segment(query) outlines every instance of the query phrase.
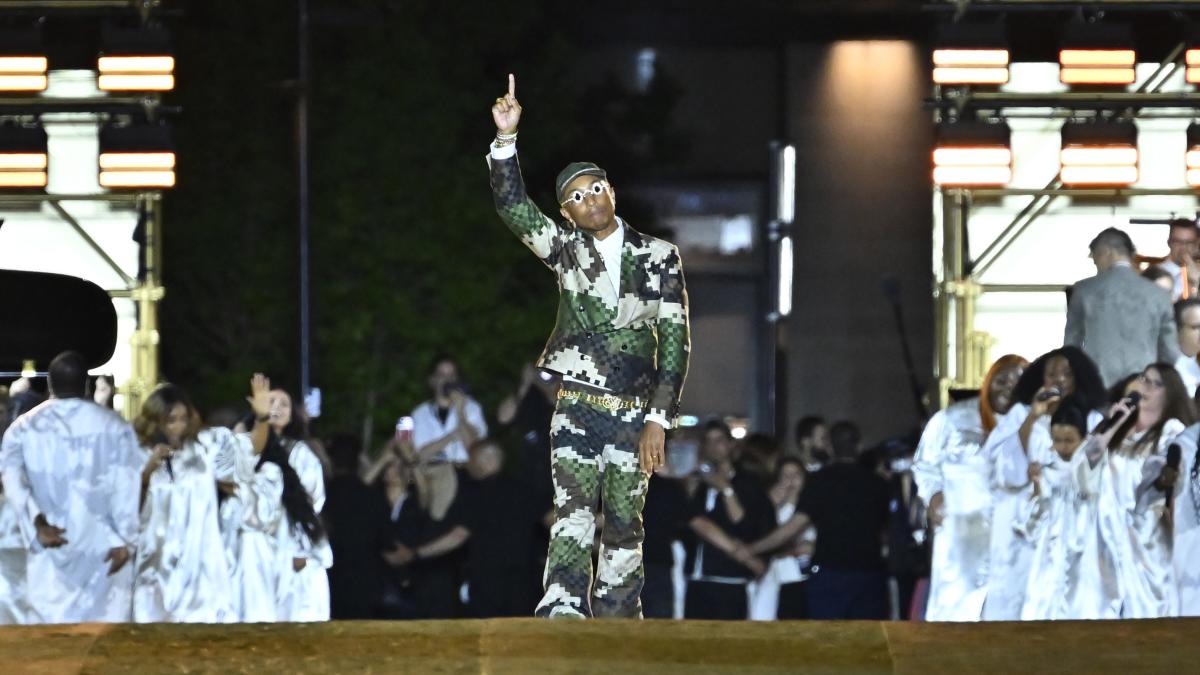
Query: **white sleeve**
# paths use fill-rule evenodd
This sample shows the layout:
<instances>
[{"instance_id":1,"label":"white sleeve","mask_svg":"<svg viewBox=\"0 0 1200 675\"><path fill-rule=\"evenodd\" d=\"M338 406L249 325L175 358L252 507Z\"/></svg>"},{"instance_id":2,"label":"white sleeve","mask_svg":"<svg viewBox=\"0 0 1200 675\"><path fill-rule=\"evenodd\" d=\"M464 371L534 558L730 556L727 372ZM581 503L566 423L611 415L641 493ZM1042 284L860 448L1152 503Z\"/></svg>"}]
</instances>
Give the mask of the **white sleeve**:
<instances>
[{"instance_id":1,"label":"white sleeve","mask_svg":"<svg viewBox=\"0 0 1200 675\"><path fill-rule=\"evenodd\" d=\"M110 448L113 460L105 473L110 501L108 517L100 520L110 526L112 530L108 535L110 547L135 546L140 526L140 475L145 463L145 455L131 426L121 421L113 439L115 447Z\"/></svg>"},{"instance_id":2,"label":"white sleeve","mask_svg":"<svg viewBox=\"0 0 1200 675\"><path fill-rule=\"evenodd\" d=\"M488 435L488 429L481 405L472 398L465 407L466 418L468 422L477 432L480 438L486 438Z\"/></svg>"},{"instance_id":3,"label":"white sleeve","mask_svg":"<svg viewBox=\"0 0 1200 675\"><path fill-rule=\"evenodd\" d=\"M652 413L646 413L644 417L644 422L648 423L651 422L657 422L664 430L668 430L672 429L674 425L664 416L660 414L651 412Z\"/></svg>"},{"instance_id":4,"label":"white sleeve","mask_svg":"<svg viewBox=\"0 0 1200 675\"><path fill-rule=\"evenodd\" d=\"M489 158L498 160L507 159L516 156L516 142L502 147L497 147L496 143L494 140L489 147Z\"/></svg>"},{"instance_id":5,"label":"white sleeve","mask_svg":"<svg viewBox=\"0 0 1200 675\"><path fill-rule=\"evenodd\" d=\"M305 442L299 440L289 455L289 463L296 472L304 488L308 493L312 501L314 512L319 514L323 508L326 496L323 466L317 456Z\"/></svg>"},{"instance_id":6,"label":"white sleeve","mask_svg":"<svg viewBox=\"0 0 1200 675\"><path fill-rule=\"evenodd\" d=\"M421 404L411 412L411 416L413 420L412 441L414 449L418 452L441 437L441 430L431 423L434 414L426 411L430 404Z\"/></svg>"},{"instance_id":7,"label":"white sleeve","mask_svg":"<svg viewBox=\"0 0 1200 675\"><path fill-rule=\"evenodd\" d=\"M919 497L927 504L933 496L943 491L942 463L948 438L949 427L945 410L940 410L930 419L923 432L914 456L913 477L917 485Z\"/></svg>"},{"instance_id":8,"label":"white sleeve","mask_svg":"<svg viewBox=\"0 0 1200 675\"><path fill-rule=\"evenodd\" d=\"M997 487L1009 489L1025 487L1029 482L1028 474L1029 459L1020 438L1019 431L1029 412L1028 407L1022 404L1015 404L998 427L992 431L986 442L987 456L992 465L992 484ZM1034 442L1032 433L1029 444Z\"/></svg>"},{"instance_id":9,"label":"white sleeve","mask_svg":"<svg viewBox=\"0 0 1200 675\"><path fill-rule=\"evenodd\" d=\"M15 425L10 427L3 436L3 443L0 447L0 469L4 493L14 512L24 539L32 552L42 551L42 546L38 543L34 519L42 512L33 495L25 465L22 444L24 430L23 425Z\"/></svg>"}]
</instances>

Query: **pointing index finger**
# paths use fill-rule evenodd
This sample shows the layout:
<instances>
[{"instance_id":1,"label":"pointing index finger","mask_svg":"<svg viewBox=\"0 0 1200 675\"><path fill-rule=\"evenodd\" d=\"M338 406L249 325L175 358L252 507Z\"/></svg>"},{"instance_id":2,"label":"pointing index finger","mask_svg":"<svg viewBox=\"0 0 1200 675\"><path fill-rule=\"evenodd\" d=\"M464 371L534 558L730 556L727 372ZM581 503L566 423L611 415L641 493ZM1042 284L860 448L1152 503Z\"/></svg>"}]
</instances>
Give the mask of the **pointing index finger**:
<instances>
[{"instance_id":1,"label":"pointing index finger","mask_svg":"<svg viewBox=\"0 0 1200 675\"><path fill-rule=\"evenodd\" d=\"M508 96L515 96L515 76L511 72L508 76Z\"/></svg>"}]
</instances>

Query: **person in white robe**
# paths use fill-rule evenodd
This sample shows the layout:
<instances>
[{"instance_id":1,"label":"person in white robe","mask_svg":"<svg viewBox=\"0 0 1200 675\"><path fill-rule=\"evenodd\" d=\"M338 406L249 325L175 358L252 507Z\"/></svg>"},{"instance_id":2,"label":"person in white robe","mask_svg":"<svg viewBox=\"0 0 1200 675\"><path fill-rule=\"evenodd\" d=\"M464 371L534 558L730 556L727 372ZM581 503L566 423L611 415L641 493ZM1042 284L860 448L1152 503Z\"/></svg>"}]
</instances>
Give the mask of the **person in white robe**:
<instances>
[{"instance_id":1,"label":"person in white robe","mask_svg":"<svg viewBox=\"0 0 1200 675\"><path fill-rule=\"evenodd\" d=\"M1101 442L1098 437L1087 435L1087 412L1071 396L1060 404L1051 419L1052 453L1046 464L1030 464L1030 478L1033 485L1032 504L1023 521L1015 522L1016 533L1031 542L1034 548L1021 615L1021 620L1053 620L1094 618L1091 599L1097 595L1098 561L1094 539L1096 512L1096 495L1080 491L1074 472L1078 469L1072 460L1086 440L1093 443Z\"/></svg>"},{"instance_id":2,"label":"person in white robe","mask_svg":"<svg viewBox=\"0 0 1200 675\"><path fill-rule=\"evenodd\" d=\"M955 403L934 415L926 426L914 457L913 472L919 495L925 503L933 534L929 594L925 614L926 621L980 621L987 591L991 538L991 464L982 450L987 433L1004 420L1012 404L1012 393L1028 362L1018 356L1008 354L995 362L985 378L981 396Z\"/></svg>"},{"instance_id":3,"label":"person in white robe","mask_svg":"<svg viewBox=\"0 0 1200 675\"><path fill-rule=\"evenodd\" d=\"M1135 408L1126 398L1114 405L1109 414L1120 420L1110 442L1088 446L1086 457L1078 459L1081 490L1098 494L1097 519L1103 599L1103 618L1160 618L1178 614L1178 589L1175 581L1172 554L1172 536L1162 475L1168 447L1193 419L1191 404L1180 376L1170 364L1158 363L1147 367L1136 383L1142 398Z\"/></svg>"},{"instance_id":4,"label":"person in white robe","mask_svg":"<svg viewBox=\"0 0 1200 675\"><path fill-rule=\"evenodd\" d=\"M0 490L0 625L14 625L26 623L29 613L26 594L26 563L27 549L17 519L17 513L11 506L4 494Z\"/></svg>"},{"instance_id":5,"label":"person in white robe","mask_svg":"<svg viewBox=\"0 0 1200 675\"><path fill-rule=\"evenodd\" d=\"M307 622L328 621L330 614L329 586L327 570L333 563L332 551L319 519L325 500L325 483L324 466L309 444L302 439L305 435L303 414L294 410L292 398L286 391L276 389L271 392L270 425L273 433L266 452L268 458L280 465L284 481L285 523L277 530L276 549L279 576L276 595L277 621Z\"/></svg>"},{"instance_id":6,"label":"person in white robe","mask_svg":"<svg viewBox=\"0 0 1200 675\"><path fill-rule=\"evenodd\" d=\"M1040 357L1025 370L1014 391L1015 402L1009 412L986 439L983 452L991 465L992 521L987 590L982 617L987 621L1020 620L1034 551L1033 542L1017 533L1014 524L1027 522L1032 503L1033 487L1029 477L1031 463L1045 465L1051 462L1053 453L1050 431L1050 417L1064 397L1074 395L1083 409L1088 410L1087 423L1089 431L1104 418L1097 408L1104 404L1107 394L1096 366L1079 348L1067 346L1054 350Z\"/></svg>"},{"instance_id":7,"label":"person in white robe","mask_svg":"<svg viewBox=\"0 0 1200 675\"><path fill-rule=\"evenodd\" d=\"M225 428L201 429L201 416L186 394L175 385L165 384L155 389L143 404L141 413L134 423L146 460L142 473L141 529L138 542L134 591L134 620L138 622L188 622L221 623L236 621L230 572L218 520L217 481L237 483L236 457L256 454L252 448L237 447L251 442L249 435L235 436ZM252 395L257 386L265 402L269 389L260 374L251 381ZM258 435L260 443L266 443L265 422Z\"/></svg>"},{"instance_id":8,"label":"person in white robe","mask_svg":"<svg viewBox=\"0 0 1200 675\"><path fill-rule=\"evenodd\" d=\"M48 370L51 399L20 416L5 433L0 459L5 494L15 512L28 553L26 575L30 623L129 622L132 610L133 551L138 531L138 478L143 459L132 427L112 411L83 398L87 374L83 356L67 351L53 359Z\"/></svg>"},{"instance_id":9,"label":"person in white robe","mask_svg":"<svg viewBox=\"0 0 1200 675\"><path fill-rule=\"evenodd\" d=\"M1172 505L1174 573L1178 591L1178 616L1200 617L1200 450L1198 442L1200 438L1200 424L1193 424L1175 439L1180 446L1180 464L1174 486Z\"/></svg>"}]
</instances>

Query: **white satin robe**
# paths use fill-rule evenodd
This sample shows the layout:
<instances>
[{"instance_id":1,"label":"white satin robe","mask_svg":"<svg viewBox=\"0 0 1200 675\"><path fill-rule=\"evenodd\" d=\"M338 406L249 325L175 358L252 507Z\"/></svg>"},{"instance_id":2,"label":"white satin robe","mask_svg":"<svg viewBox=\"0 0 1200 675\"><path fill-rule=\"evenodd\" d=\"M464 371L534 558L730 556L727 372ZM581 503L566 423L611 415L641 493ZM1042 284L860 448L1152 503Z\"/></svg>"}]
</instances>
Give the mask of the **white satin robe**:
<instances>
[{"instance_id":1,"label":"white satin robe","mask_svg":"<svg viewBox=\"0 0 1200 675\"><path fill-rule=\"evenodd\" d=\"M1020 619L1025 620L1097 619L1094 600L1098 595L1096 586L1099 582L1097 549L1095 539L1097 494L1081 491L1077 475L1080 465L1053 452L1043 460L1042 473L1031 496L1031 504L1024 521L1013 523L1018 535L1031 542L1034 547ZM1085 450L1081 446L1075 453L1082 456Z\"/></svg>"},{"instance_id":2,"label":"white satin robe","mask_svg":"<svg viewBox=\"0 0 1200 675\"><path fill-rule=\"evenodd\" d=\"M10 505L4 494L0 491L0 625L13 625L25 623L28 618L29 611L26 594L26 563L27 549L17 519L17 513Z\"/></svg>"},{"instance_id":3,"label":"white satin robe","mask_svg":"<svg viewBox=\"0 0 1200 675\"><path fill-rule=\"evenodd\" d=\"M281 469L270 461L257 468L259 456L254 454L248 434L239 434L235 448L239 451L233 455L218 455L217 475L231 475L237 487L235 493L221 500L219 511L220 526L230 578L232 612L240 622L277 622L276 594L279 577L276 544L278 532L286 526L282 502L283 480Z\"/></svg>"},{"instance_id":4,"label":"white satin robe","mask_svg":"<svg viewBox=\"0 0 1200 675\"><path fill-rule=\"evenodd\" d=\"M1082 489L1099 494L1097 503L1100 573L1103 580L1103 618L1158 618L1178 615L1178 596L1172 554L1172 532L1166 513L1166 495L1152 487L1165 463L1166 449L1185 428L1180 421L1173 419L1166 422L1157 446L1150 451L1135 454L1134 446L1142 434L1131 434L1117 451L1105 450L1096 466L1092 468L1086 458L1075 457L1081 469Z\"/></svg>"},{"instance_id":5,"label":"white satin robe","mask_svg":"<svg viewBox=\"0 0 1200 675\"><path fill-rule=\"evenodd\" d=\"M110 563L104 560L111 548L124 547L133 552L138 532L138 503L142 457L133 428L111 410L84 399L51 399L21 416L5 433L0 458L5 493L15 513L28 552L26 572L30 623L128 622L132 615L133 556L116 574L109 575ZM34 518L42 513L50 524L65 529L67 544L47 550L37 541Z\"/></svg>"},{"instance_id":6,"label":"white satin robe","mask_svg":"<svg viewBox=\"0 0 1200 675\"><path fill-rule=\"evenodd\" d=\"M247 436L237 437L225 428L205 429L172 455L170 472L164 462L152 473L141 511L141 530L138 542L137 568L134 585L134 621L139 622L183 622L224 623L237 620L232 603L232 587L218 520L217 480L236 481L233 455L249 453L250 449L237 447L239 443L249 443ZM150 458L150 451L144 451L146 459Z\"/></svg>"},{"instance_id":7,"label":"white satin robe","mask_svg":"<svg viewBox=\"0 0 1200 675\"><path fill-rule=\"evenodd\" d=\"M927 621L980 621L988 586L992 501L990 483L990 464L982 449L984 439L978 397L955 403L935 414L926 426L914 457L913 474L921 499L927 503L939 491L944 496L944 519L933 535L929 596L925 616Z\"/></svg>"},{"instance_id":8,"label":"white satin robe","mask_svg":"<svg viewBox=\"0 0 1200 675\"><path fill-rule=\"evenodd\" d=\"M1180 616L1200 616L1200 472L1196 462L1197 438L1200 434L1200 423L1190 427L1175 439L1181 445L1181 461L1174 495L1173 514L1173 555L1175 579L1177 584Z\"/></svg>"},{"instance_id":9,"label":"white satin robe","mask_svg":"<svg viewBox=\"0 0 1200 675\"><path fill-rule=\"evenodd\" d=\"M992 432L985 443L984 452L991 464L992 520L988 590L983 609L983 620L1019 620L1022 613L1034 551L1034 542L1018 534L1021 524L1028 522L1032 505L1033 488L1028 476L1030 461L1045 465L1050 463L1054 454L1050 432L1050 417L1046 415L1037 419L1030 432L1028 453L1019 436L1019 431L1029 414L1029 405L1016 402L1005 417ZM1104 418L1098 411L1090 411L1088 417L1088 429L1092 429Z\"/></svg>"},{"instance_id":10,"label":"white satin robe","mask_svg":"<svg viewBox=\"0 0 1200 675\"><path fill-rule=\"evenodd\" d=\"M276 546L279 578L276 599L278 621L302 622L328 621L330 617L330 602L327 570L333 563L332 551L326 538L314 543L285 517L285 522L277 533ZM296 441L289 450L288 460L311 499L315 513L319 515L324 505L326 495L323 467L319 459L304 441ZM293 558L303 558L306 562L304 568L297 573L294 569Z\"/></svg>"}]
</instances>

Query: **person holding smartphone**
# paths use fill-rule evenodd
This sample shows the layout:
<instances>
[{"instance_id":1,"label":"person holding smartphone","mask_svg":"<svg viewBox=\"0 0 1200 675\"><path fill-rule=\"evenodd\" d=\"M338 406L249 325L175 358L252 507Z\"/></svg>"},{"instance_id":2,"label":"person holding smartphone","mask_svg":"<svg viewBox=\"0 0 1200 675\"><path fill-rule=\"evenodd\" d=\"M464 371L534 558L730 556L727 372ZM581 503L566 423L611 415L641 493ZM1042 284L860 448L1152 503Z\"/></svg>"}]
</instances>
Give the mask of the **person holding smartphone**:
<instances>
[{"instance_id":1,"label":"person holding smartphone","mask_svg":"<svg viewBox=\"0 0 1200 675\"><path fill-rule=\"evenodd\" d=\"M433 397L419 405L411 412L411 439L418 461L417 481L423 505L434 520L442 520L456 493L457 480L455 469L464 465L468 458L467 448L477 440L487 436L488 428L480 404L468 395L461 379L457 361L448 354L440 354L431 362L427 380ZM398 425L397 434L406 433Z\"/></svg>"}]
</instances>

